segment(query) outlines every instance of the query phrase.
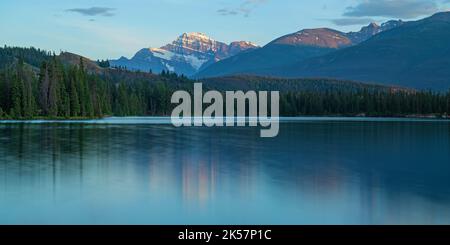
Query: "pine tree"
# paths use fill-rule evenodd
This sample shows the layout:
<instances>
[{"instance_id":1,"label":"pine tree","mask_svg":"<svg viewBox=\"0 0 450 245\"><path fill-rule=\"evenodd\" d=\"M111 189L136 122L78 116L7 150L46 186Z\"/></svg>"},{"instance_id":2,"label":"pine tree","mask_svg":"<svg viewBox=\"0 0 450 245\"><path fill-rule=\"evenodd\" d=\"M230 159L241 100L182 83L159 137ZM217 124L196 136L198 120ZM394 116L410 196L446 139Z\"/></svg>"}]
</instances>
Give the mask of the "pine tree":
<instances>
[{"instance_id":1,"label":"pine tree","mask_svg":"<svg viewBox=\"0 0 450 245\"><path fill-rule=\"evenodd\" d=\"M77 79L79 80L78 85L78 92L80 104L80 112L81 116L86 117L93 117L94 115L94 110L92 102L92 96L90 92L88 80L88 76L87 76L82 58L80 58L79 66L77 74Z\"/></svg>"},{"instance_id":2,"label":"pine tree","mask_svg":"<svg viewBox=\"0 0 450 245\"><path fill-rule=\"evenodd\" d=\"M49 113L49 106L48 97L49 93L50 81L49 73L47 68L47 64L46 62L42 65L40 73L39 92L39 103L40 107L42 110L42 115L46 117Z\"/></svg>"},{"instance_id":3,"label":"pine tree","mask_svg":"<svg viewBox=\"0 0 450 245\"><path fill-rule=\"evenodd\" d=\"M91 117L95 116L94 115L94 109L92 97L89 87L89 83L86 83L85 90L84 94L86 103L86 116Z\"/></svg>"},{"instance_id":4,"label":"pine tree","mask_svg":"<svg viewBox=\"0 0 450 245\"><path fill-rule=\"evenodd\" d=\"M69 78L70 80L70 92L69 90L70 98L70 115L73 117L78 117L80 114L80 107L79 98L77 90L77 84L75 81L76 78L74 74L72 74L73 76Z\"/></svg>"},{"instance_id":5,"label":"pine tree","mask_svg":"<svg viewBox=\"0 0 450 245\"><path fill-rule=\"evenodd\" d=\"M30 80L26 79L23 83L22 103L23 111L23 116L26 118L32 118L35 113L35 100L32 89L32 85Z\"/></svg>"},{"instance_id":6,"label":"pine tree","mask_svg":"<svg viewBox=\"0 0 450 245\"><path fill-rule=\"evenodd\" d=\"M13 106L10 113L14 118L22 118L23 114L23 92L24 88L23 81L16 76L13 80L12 93L12 106Z\"/></svg>"},{"instance_id":7,"label":"pine tree","mask_svg":"<svg viewBox=\"0 0 450 245\"><path fill-rule=\"evenodd\" d=\"M27 71L24 65L23 59L19 59L16 76L19 81L19 86L21 90L21 102L20 100L21 106L21 116L27 118L31 118L35 113L35 98L34 98L32 85L33 81L33 76L31 71Z\"/></svg>"},{"instance_id":8,"label":"pine tree","mask_svg":"<svg viewBox=\"0 0 450 245\"><path fill-rule=\"evenodd\" d=\"M63 117L69 117L70 115L70 109L69 98L67 90L67 78L66 69L65 69L60 61L56 59L54 59L55 63L55 77L57 85L58 101L57 103L58 107L58 116Z\"/></svg>"},{"instance_id":9,"label":"pine tree","mask_svg":"<svg viewBox=\"0 0 450 245\"><path fill-rule=\"evenodd\" d=\"M130 115L128 96L126 86L124 83L120 83L118 89L117 107L117 111L118 115L122 116L126 116Z\"/></svg>"},{"instance_id":10,"label":"pine tree","mask_svg":"<svg viewBox=\"0 0 450 245\"><path fill-rule=\"evenodd\" d=\"M53 62L49 67L50 79L48 96L49 116L54 117L58 116L58 113L60 101L60 89L59 82L60 84L60 79L57 68L55 62Z\"/></svg>"}]
</instances>

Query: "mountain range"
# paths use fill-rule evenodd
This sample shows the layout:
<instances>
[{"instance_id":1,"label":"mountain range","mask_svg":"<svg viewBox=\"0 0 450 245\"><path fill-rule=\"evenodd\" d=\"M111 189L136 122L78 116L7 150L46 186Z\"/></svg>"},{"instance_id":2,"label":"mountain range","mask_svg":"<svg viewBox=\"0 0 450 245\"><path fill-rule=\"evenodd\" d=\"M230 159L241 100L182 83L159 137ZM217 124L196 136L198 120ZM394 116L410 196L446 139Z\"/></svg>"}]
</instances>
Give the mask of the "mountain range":
<instances>
[{"instance_id":1,"label":"mountain range","mask_svg":"<svg viewBox=\"0 0 450 245\"><path fill-rule=\"evenodd\" d=\"M294 78L330 78L408 87L444 91L450 89L450 12L442 12L417 21L390 21L381 25L371 24L363 28L358 32L343 33L328 29L320 29L304 30L281 38L274 41L260 49L237 55L214 64L196 74L197 78L235 75L242 74L263 75L277 77Z\"/></svg>"},{"instance_id":2,"label":"mountain range","mask_svg":"<svg viewBox=\"0 0 450 245\"><path fill-rule=\"evenodd\" d=\"M436 14L428 18L416 21L407 22L399 27L378 34L358 45L333 52L326 55L305 60L272 70L270 75L289 77L319 77L352 80L385 84L393 84L422 89L430 89L444 91L450 89L450 12Z\"/></svg>"},{"instance_id":3,"label":"mountain range","mask_svg":"<svg viewBox=\"0 0 450 245\"><path fill-rule=\"evenodd\" d=\"M292 65L310 58L322 56L335 51L357 45L380 33L384 32L402 25L404 22L400 20L396 21L392 20L381 25L374 23L369 24L368 26L362 27L360 31L345 33L335 30L327 28L305 29L276 39L259 49L243 53L216 63L199 72L195 77L209 77L238 74L279 75L281 74L274 74L273 70Z\"/></svg>"},{"instance_id":4,"label":"mountain range","mask_svg":"<svg viewBox=\"0 0 450 245\"><path fill-rule=\"evenodd\" d=\"M246 41L233 42L229 44L214 40L201 33L185 33L171 43L159 48L144 48L130 59L123 57L109 62L114 67L123 67L133 70L160 72L166 70L198 79L213 77L241 75L251 75L287 78L325 78L391 85L421 89L446 90L450 88L450 12L442 12L417 21L392 20L381 24L372 23L355 32L346 33L328 28L306 29L277 38L262 47Z\"/></svg>"},{"instance_id":5,"label":"mountain range","mask_svg":"<svg viewBox=\"0 0 450 245\"><path fill-rule=\"evenodd\" d=\"M265 68L287 64L307 58L321 55L338 48L346 47L364 40L378 33L403 23L400 21L392 21L379 26L374 23L362 28L359 32L344 33L327 28L302 30L293 34L287 35L279 38L262 48L248 41L236 41L229 44L215 40L202 33L197 32L189 33L184 33L172 42L159 48L144 48L138 51L133 57L129 59L123 56L116 60L109 60L112 67L122 67L130 70L147 72L148 71L159 73L165 70L188 76L192 76L202 71L212 65L218 62L237 55L241 54L244 60L247 59L246 53L252 51L257 51L249 54L250 59L248 63L252 63L257 60L257 66ZM222 73L234 73L234 71L229 71L220 67ZM271 56L278 56L273 60L264 60ZM253 64L247 64L241 68L246 69ZM310 46L305 49L300 46ZM239 71L240 67L236 67L232 66Z\"/></svg>"}]
</instances>

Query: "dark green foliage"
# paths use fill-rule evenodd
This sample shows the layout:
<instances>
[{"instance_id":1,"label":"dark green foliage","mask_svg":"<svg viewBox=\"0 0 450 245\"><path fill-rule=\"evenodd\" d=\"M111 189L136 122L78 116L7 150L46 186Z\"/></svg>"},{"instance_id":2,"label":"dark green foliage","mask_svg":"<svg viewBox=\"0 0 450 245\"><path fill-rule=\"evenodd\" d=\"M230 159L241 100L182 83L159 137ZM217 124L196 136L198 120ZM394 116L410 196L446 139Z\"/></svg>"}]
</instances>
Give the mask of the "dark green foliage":
<instances>
[{"instance_id":1,"label":"dark green foliage","mask_svg":"<svg viewBox=\"0 0 450 245\"><path fill-rule=\"evenodd\" d=\"M21 118L23 115L22 104L24 97L23 99L23 94L24 88L23 81L19 78L15 77L13 78L12 93L12 108L10 112L11 116L18 118Z\"/></svg>"},{"instance_id":2,"label":"dark green foliage","mask_svg":"<svg viewBox=\"0 0 450 245\"><path fill-rule=\"evenodd\" d=\"M69 89L68 93L70 97L69 104L70 102L69 111L70 116L74 117L79 115L80 113L80 105L78 95L77 86L75 78L73 74L72 74L69 79Z\"/></svg>"},{"instance_id":3,"label":"dark green foliage","mask_svg":"<svg viewBox=\"0 0 450 245\"><path fill-rule=\"evenodd\" d=\"M39 66L39 71L20 59L9 62L5 69L0 69L0 106L2 112L0 117L6 118L8 113L11 118L18 119L41 118L93 118L111 115L123 116L138 115L168 115L173 107L170 103L170 97L173 92L181 88L187 89L192 87L192 82L183 76L179 77L175 74L166 73L164 77L142 72L131 72L119 69L112 69L101 75L88 73L81 58L78 66L63 65L55 55L44 60ZM30 51L29 57L35 52ZM22 50L25 54L27 49Z\"/></svg>"},{"instance_id":4,"label":"dark green foliage","mask_svg":"<svg viewBox=\"0 0 450 245\"><path fill-rule=\"evenodd\" d=\"M281 115L288 116L315 115L315 116L332 115L354 116L358 115L375 116L401 116L414 115L418 116L423 115L448 115L450 99L450 92L446 94L423 91L416 92L408 91L373 91L364 90L360 91L336 91L314 92L289 92L281 94L280 105Z\"/></svg>"},{"instance_id":5,"label":"dark green foliage","mask_svg":"<svg viewBox=\"0 0 450 245\"><path fill-rule=\"evenodd\" d=\"M6 47L0 48L0 69L4 68L8 65L18 61L20 58L26 63L30 65L35 67L39 67L44 61L48 60L51 55L50 53L43 50L32 48L34 47L28 48L10 47L4 46Z\"/></svg>"},{"instance_id":6,"label":"dark green foliage","mask_svg":"<svg viewBox=\"0 0 450 245\"><path fill-rule=\"evenodd\" d=\"M12 117L21 118L30 118L35 112L35 101L33 89L33 84L34 82L32 70L31 72L29 68L28 69L20 59L19 62L12 68L5 71L5 74L1 75L5 81L1 82L0 80L0 90L2 93L2 100L0 100L0 107L6 108L5 109L4 113L8 112Z\"/></svg>"}]
</instances>

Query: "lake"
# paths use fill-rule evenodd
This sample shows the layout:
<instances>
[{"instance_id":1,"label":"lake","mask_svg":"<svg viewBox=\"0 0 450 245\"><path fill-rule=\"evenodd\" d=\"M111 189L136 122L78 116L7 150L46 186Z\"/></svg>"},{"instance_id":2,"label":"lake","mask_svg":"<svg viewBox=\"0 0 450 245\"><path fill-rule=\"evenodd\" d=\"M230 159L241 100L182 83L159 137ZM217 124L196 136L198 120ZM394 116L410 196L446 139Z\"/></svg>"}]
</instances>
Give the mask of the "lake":
<instances>
[{"instance_id":1,"label":"lake","mask_svg":"<svg viewBox=\"0 0 450 245\"><path fill-rule=\"evenodd\" d=\"M450 224L450 121L394 119L342 118L294 118L282 120L278 138L259 138L259 128L216 128L198 127L174 128L167 118L110 118L105 120L52 122L41 121L29 122L0 122L0 224Z\"/></svg>"}]
</instances>

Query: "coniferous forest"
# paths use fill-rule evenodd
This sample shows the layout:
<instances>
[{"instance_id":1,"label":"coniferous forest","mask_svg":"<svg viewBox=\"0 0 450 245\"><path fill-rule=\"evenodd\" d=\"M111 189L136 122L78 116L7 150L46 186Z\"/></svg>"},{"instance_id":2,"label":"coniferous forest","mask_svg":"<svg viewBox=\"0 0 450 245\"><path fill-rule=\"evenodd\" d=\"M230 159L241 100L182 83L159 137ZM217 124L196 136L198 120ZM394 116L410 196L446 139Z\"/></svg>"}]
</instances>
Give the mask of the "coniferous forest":
<instances>
[{"instance_id":1,"label":"coniferous forest","mask_svg":"<svg viewBox=\"0 0 450 245\"><path fill-rule=\"evenodd\" d=\"M135 116L170 115L173 106L170 102L171 94L178 89L192 90L194 80L168 72L157 74L127 71L120 68L109 68L107 61L98 61L97 63L101 70L94 72L88 68L85 60L81 58L74 64L69 64L56 55L33 48L15 48L5 47L0 49L0 119L30 119L41 118L64 119L97 118L108 116ZM447 116L450 109L450 93L444 93L363 85L356 83L323 80L301 79L280 80L274 79L243 76L234 78L253 85L241 87L242 83L233 83L232 90L280 90L280 115L285 116L318 116L331 115L354 116L358 115L375 116ZM214 82L204 80L204 89L214 89L225 92L225 87Z\"/></svg>"}]
</instances>

